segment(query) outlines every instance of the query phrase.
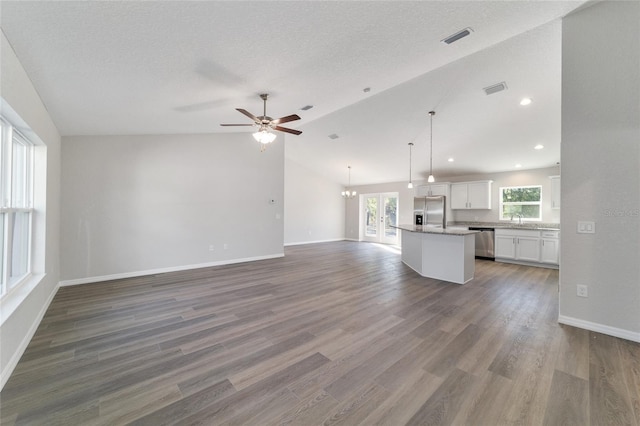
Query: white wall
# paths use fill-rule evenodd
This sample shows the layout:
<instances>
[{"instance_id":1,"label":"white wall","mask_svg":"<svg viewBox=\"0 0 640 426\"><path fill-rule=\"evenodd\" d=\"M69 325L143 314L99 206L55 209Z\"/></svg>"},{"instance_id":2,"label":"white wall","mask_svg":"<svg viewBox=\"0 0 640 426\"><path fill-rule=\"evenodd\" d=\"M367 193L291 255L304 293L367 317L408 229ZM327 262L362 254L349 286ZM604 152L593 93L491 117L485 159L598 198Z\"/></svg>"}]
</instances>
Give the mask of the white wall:
<instances>
[{"instance_id":1,"label":"white wall","mask_svg":"<svg viewBox=\"0 0 640 426\"><path fill-rule=\"evenodd\" d=\"M329 181L309 169L290 159L285 159L284 212L284 241L285 245L301 244L315 242L344 240L345 208L345 201L341 196L342 186L338 183Z\"/></svg>"},{"instance_id":2,"label":"white wall","mask_svg":"<svg viewBox=\"0 0 640 426\"><path fill-rule=\"evenodd\" d=\"M4 34L0 38L1 59L0 64L0 94L3 100L2 114L12 114L19 117L33 132L25 132L27 137L41 144L36 147L35 189L32 268L35 275L24 284L10 291L2 300L0 308L0 389L4 384L30 340L55 293L59 279L60 203L60 135Z\"/></svg>"},{"instance_id":3,"label":"white wall","mask_svg":"<svg viewBox=\"0 0 640 426\"><path fill-rule=\"evenodd\" d=\"M360 196L346 201L346 213L345 234L347 239L354 240L360 240L363 223L360 222L359 213L359 201L363 195L379 193L397 192L399 197L398 202L398 224L405 224L412 223L413 219L413 202L415 189L407 189L407 182L395 182L389 183L355 186L351 188L358 192Z\"/></svg>"},{"instance_id":4,"label":"white wall","mask_svg":"<svg viewBox=\"0 0 640 426\"><path fill-rule=\"evenodd\" d=\"M489 174L482 174L465 176L437 178L437 182L458 182L480 180L493 180L492 189L492 210L474 210L464 211L447 209L447 222L460 221L499 222L499 200L498 193L500 186L537 185L542 185L543 202L542 223L560 223L560 210L551 210L550 205L550 181L549 176L559 175L559 167L551 167L551 168ZM400 182L359 186L353 187L361 195L372 193L399 192L399 224L410 224L413 220L413 200L416 187L428 183L424 181L414 181L414 189L407 189L407 182ZM359 202L355 200L347 200L345 232L347 239L359 240ZM447 205L451 202L447 199Z\"/></svg>"},{"instance_id":5,"label":"white wall","mask_svg":"<svg viewBox=\"0 0 640 426\"><path fill-rule=\"evenodd\" d=\"M560 285L560 322L640 341L640 24L640 2L601 2L568 16L563 20L562 101L562 223ZM595 221L596 234L576 234L577 221ZM577 284L587 285L589 298L576 297Z\"/></svg>"},{"instance_id":6,"label":"white wall","mask_svg":"<svg viewBox=\"0 0 640 426\"><path fill-rule=\"evenodd\" d=\"M80 136L63 138L62 147L62 214L62 279L73 283L118 276L138 275L152 271L182 269L189 267L283 255L284 148L282 142L272 143L264 153L250 135L240 134L109 136Z\"/></svg>"},{"instance_id":7,"label":"white wall","mask_svg":"<svg viewBox=\"0 0 640 426\"><path fill-rule=\"evenodd\" d=\"M439 179L440 181L455 182L459 182L481 180L492 180L492 195L491 193L492 206L492 210L453 210L451 215L448 220L457 221L465 221L499 222L499 217L500 187L518 186L541 185L542 204L541 223L560 223L560 209L551 209L551 181L548 176L556 176L560 175L560 168L556 166L548 168L516 171L488 174L483 174L453 177L451 178L443 177Z\"/></svg>"}]
</instances>

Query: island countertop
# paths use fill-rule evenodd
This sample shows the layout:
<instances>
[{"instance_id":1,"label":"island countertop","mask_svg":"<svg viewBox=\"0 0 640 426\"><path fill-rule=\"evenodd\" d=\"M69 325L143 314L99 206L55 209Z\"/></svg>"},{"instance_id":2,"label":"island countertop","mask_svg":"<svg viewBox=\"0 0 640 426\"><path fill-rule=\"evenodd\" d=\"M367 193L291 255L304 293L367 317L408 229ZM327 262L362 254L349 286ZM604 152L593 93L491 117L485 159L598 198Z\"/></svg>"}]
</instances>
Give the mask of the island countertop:
<instances>
[{"instance_id":1,"label":"island countertop","mask_svg":"<svg viewBox=\"0 0 640 426\"><path fill-rule=\"evenodd\" d=\"M418 233L436 234L445 235L463 236L471 234L479 233L480 231L450 228L440 228L430 227L419 225L399 225L391 227L406 231Z\"/></svg>"},{"instance_id":2,"label":"island countertop","mask_svg":"<svg viewBox=\"0 0 640 426\"><path fill-rule=\"evenodd\" d=\"M401 261L423 277L463 284L473 279L475 270L475 234L480 231L471 231L464 229L456 229L438 228L415 225L399 225L394 228L400 229L402 234L401 243Z\"/></svg>"}]
</instances>

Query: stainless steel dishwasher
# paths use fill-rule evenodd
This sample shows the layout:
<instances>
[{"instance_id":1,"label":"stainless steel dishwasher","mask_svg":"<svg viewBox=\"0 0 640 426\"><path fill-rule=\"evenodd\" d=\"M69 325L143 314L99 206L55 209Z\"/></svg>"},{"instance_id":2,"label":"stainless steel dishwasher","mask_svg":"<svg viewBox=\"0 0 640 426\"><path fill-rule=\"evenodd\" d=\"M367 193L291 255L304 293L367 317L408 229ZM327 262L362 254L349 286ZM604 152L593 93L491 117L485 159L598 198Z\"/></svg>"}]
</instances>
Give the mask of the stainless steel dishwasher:
<instances>
[{"instance_id":1,"label":"stainless steel dishwasher","mask_svg":"<svg viewBox=\"0 0 640 426\"><path fill-rule=\"evenodd\" d=\"M485 227L469 227L469 230L481 231L475 235L475 257L477 258L495 260L495 239L494 241L495 228Z\"/></svg>"}]
</instances>

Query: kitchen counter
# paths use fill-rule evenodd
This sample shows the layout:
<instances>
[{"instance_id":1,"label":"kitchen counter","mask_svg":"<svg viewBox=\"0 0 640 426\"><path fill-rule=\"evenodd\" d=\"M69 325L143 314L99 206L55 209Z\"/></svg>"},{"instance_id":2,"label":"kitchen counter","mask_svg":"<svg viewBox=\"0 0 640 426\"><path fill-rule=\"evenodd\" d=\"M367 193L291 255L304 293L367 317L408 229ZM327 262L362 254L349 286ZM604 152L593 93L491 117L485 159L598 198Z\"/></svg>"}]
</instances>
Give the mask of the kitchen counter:
<instances>
[{"instance_id":1,"label":"kitchen counter","mask_svg":"<svg viewBox=\"0 0 640 426\"><path fill-rule=\"evenodd\" d=\"M462 229L448 228L438 228L430 227L419 225L399 225L397 226L392 226L392 227L406 231L418 233L440 234L443 235L457 235L459 236L477 233L480 231L471 231Z\"/></svg>"},{"instance_id":2,"label":"kitchen counter","mask_svg":"<svg viewBox=\"0 0 640 426\"><path fill-rule=\"evenodd\" d=\"M475 270L475 234L479 232L458 229L434 228L415 225L400 225L395 227L402 231L402 262L422 276L460 284L464 284L473 279Z\"/></svg>"},{"instance_id":3,"label":"kitchen counter","mask_svg":"<svg viewBox=\"0 0 640 426\"><path fill-rule=\"evenodd\" d=\"M460 226L465 227L484 227L488 228L505 229L539 230L543 230L560 231L560 223L536 223L526 222L522 224L507 222L450 222L446 225L449 227L456 227Z\"/></svg>"}]
</instances>

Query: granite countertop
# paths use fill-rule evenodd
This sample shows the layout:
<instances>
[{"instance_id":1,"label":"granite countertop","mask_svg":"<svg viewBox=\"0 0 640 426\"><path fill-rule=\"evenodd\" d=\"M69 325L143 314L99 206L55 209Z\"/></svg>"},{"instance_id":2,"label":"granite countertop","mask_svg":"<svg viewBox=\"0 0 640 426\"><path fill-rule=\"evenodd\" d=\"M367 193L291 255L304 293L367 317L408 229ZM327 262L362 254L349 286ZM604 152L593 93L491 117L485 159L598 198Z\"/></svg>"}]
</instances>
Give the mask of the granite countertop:
<instances>
[{"instance_id":1,"label":"granite countertop","mask_svg":"<svg viewBox=\"0 0 640 426\"><path fill-rule=\"evenodd\" d=\"M391 227L411 232L433 234L449 235L458 236L463 236L471 234L479 233L479 231L473 231L458 229L440 228L428 227L420 225L400 225Z\"/></svg>"},{"instance_id":2,"label":"granite countertop","mask_svg":"<svg viewBox=\"0 0 640 426\"><path fill-rule=\"evenodd\" d=\"M505 229L537 230L545 230L560 231L560 223L523 223L523 224L504 222L450 222L446 225L449 227L455 226L476 227L483 227Z\"/></svg>"}]
</instances>

